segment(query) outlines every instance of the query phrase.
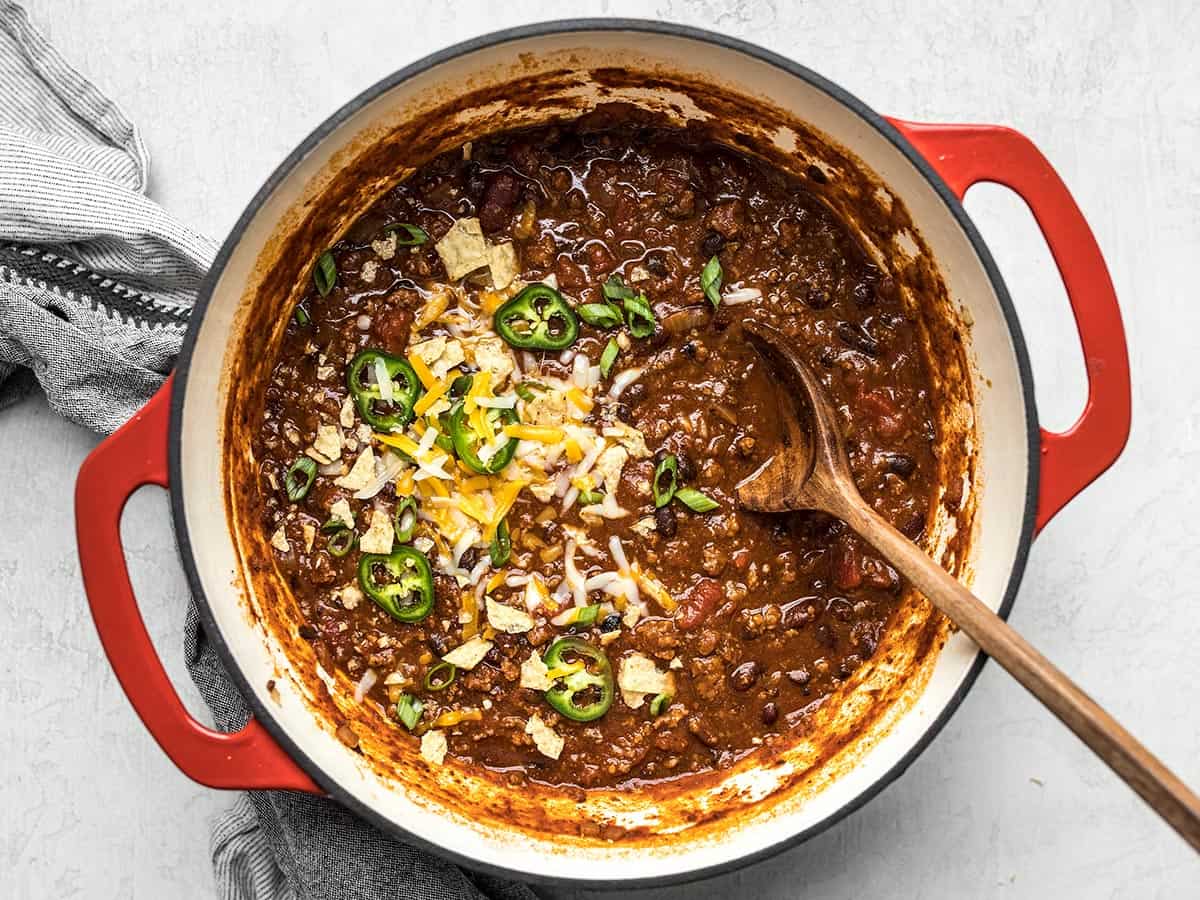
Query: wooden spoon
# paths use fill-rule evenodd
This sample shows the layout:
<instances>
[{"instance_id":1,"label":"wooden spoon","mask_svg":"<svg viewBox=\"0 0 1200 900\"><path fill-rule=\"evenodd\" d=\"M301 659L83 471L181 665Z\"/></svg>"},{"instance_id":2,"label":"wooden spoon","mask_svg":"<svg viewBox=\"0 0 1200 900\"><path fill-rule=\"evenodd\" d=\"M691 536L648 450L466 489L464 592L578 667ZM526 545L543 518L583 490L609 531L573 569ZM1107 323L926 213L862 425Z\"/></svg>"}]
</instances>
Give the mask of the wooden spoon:
<instances>
[{"instance_id":1,"label":"wooden spoon","mask_svg":"<svg viewBox=\"0 0 1200 900\"><path fill-rule=\"evenodd\" d=\"M813 371L800 359L783 334L761 323L747 322L743 327L753 344L773 363L789 392L805 410L806 429L802 429L795 416L784 411L785 443L768 462L736 487L738 502L747 509L768 512L814 509L836 516L869 542L944 614L1041 701L1198 851L1200 847L1200 799L1082 690L983 603L874 510L861 496L853 479L835 411Z\"/></svg>"}]
</instances>

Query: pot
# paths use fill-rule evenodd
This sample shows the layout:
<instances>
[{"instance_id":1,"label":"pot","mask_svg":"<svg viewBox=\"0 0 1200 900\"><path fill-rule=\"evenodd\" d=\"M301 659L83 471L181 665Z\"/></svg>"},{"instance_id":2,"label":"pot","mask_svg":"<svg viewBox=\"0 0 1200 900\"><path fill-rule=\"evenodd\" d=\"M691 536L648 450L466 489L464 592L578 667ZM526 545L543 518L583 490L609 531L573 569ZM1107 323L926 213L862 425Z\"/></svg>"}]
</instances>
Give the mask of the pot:
<instances>
[{"instance_id":1,"label":"pot","mask_svg":"<svg viewBox=\"0 0 1200 900\"><path fill-rule=\"evenodd\" d=\"M246 373L269 362L292 298L277 286L302 282L314 249L330 245L361 208L422 159L484 132L586 111L602 99L646 104L675 119L737 123L733 139L837 176L838 166L870 173L876 202L907 223L884 250L926 267L965 364L962 434L971 460L959 513L942 517L969 532L938 541L935 550L1001 616L1012 606L1032 538L1061 507L1116 460L1131 422L1128 362L1117 301L1096 241L1064 185L1033 144L1016 132L995 126L918 124L883 118L843 90L787 59L724 36L650 21L582 20L537 25L494 34L439 52L389 77L346 104L291 153L256 195L225 242L198 300L176 372L147 406L87 458L76 485L81 570L102 643L129 699L159 744L184 773L207 786L232 789L285 789L327 793L382 829L470 867L521 879L630 887L698 878L751 862L810 837L862 805L905 770L956 710L984 663L976 645L943 625L885 711L820 759L755 760L678 795L624 794L581 801L510 788L456 771L436 776L400 765L389 774L340 743L309 679L297 673L298 648L269 619L291 602L282 583L253 575L246 551L260 528L237 509L237 483L246 454L236 438L253 408ZM1024 197L1051 248L1071 301L1087 365L1089 400L1078 422L1062 435L1039 430L1029 362L1012 304L990 255L959 201L970 184L999 181ZM118 522L126 499L143 483L169 489L179 550L207 632L255 714L236 734L220 734L191 719L169 682L141 621L121 550ZM565 833L571 818L618 828L628 841L598 827Z\"/></svg>"}]
</instances>

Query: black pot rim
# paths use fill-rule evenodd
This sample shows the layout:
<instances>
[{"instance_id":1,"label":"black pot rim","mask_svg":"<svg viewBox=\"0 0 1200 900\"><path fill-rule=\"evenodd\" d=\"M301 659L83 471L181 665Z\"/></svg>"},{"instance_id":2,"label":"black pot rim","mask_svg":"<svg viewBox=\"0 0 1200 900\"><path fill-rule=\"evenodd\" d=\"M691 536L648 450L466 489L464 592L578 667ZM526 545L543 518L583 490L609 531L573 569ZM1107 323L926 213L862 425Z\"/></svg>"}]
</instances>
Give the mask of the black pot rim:
<instances>
[{"instance_id":1,"label":"black pot rim","mask_svg":"<svg viewBox=\"0 0 1200 900\"><path fill-rule=\"evenodd\" d=\"M1029 356L1010 295L986 245L959 200L926 160L892 124L850 93L800 64L753 44L710 31L668 22L620 18L552 20L498 31L456 44L427 56L378 81L332 114L289 154L256 193L225 240L200 289L175 370L169 438L169 477L172 517L181 560L206 633L255 716L295 762L334 799L382 831L471 870L518 881L596 889L637 889L692 882L734 871L801 844L855 812L903 774L946 725L976 681L987 657L980 650L962 683L907 753L863 792L808 828L752 853L722 863L677 874L633 879L575 878L517 871L484 863L446 849L402 828L353 796L332 779L295 744L262 703L239 668L215 620L200 579L188 533L181 482L182 437L180 421L198 329L221 274L253 217L296 165L341 124L373 100L407 80L449 60L496 45L531 38L590 31L631 32L688 39L732 50L773 66L810 84L851 110L893 144L912 163L935 190L972 245L996 293L1014 346L1026 412L1028 477L1022 526L1012 569L998 614L1007 619L1020 584L1034 533L1039 476L1039 430Z\"/></svg>"}]
</instances>

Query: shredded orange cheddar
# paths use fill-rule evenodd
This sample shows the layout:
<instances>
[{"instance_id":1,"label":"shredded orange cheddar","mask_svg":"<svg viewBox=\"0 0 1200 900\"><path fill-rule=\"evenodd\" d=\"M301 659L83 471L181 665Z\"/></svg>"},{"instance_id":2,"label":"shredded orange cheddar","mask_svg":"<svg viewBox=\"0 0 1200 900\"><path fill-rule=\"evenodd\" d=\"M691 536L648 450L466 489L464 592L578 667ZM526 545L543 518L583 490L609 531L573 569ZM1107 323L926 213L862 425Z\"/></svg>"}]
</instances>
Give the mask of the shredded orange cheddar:
<instances>
[{"instance_id":1,"label":"shredded orange cheddar","mask_svg":"<svg viewBox=\"0 0 1200 900\"><path fill-rule=\"evenodd\" d=\"M554 444L564 440L564 432L560 428L548 426L539 426L520 424L514 425L505 425L503 431L505 435L510 437L549 444Z\"/></svg>"},{"instance_id":2,"label":"shredded orange cheddar","mask_svg":"<svg viewBox=\"0 0 1200 900\"><path fill-rule=\"evenodd\" d=\"M381 443L399 449L409 456L415 459L419 453L420 449L416 442L406 435L389 435L376 432L372 436Z\"/></svg>"},{"instance_id":3,"label":"shredded orange cheddar","mask_svg":"<svg viewBox=\"0 0 1200 900\"><path fill-rule=\"evenodd\" d=\"M566 396L569 401L583 412L590 412L594 405L594 401L590 398L581 390L577 387L572 387L566 392Z\"/></svg>"},{"instance_id":4,"label":"shredded orange cheddar","mask_svg":"<svg viewBox=\"0 0 1200 900\"><path fill-rule=\"evenodd\" d=\"M451 727L465 721L480 721L482 718L482 712L478 709L468 709L451 711L443 713L434 720L433 727L441 727L439 728Z\"/></svg>"},{"instance_id":5,"label":"shredded orange cheddar","mask_svg":"<svg viewBox=\"0 0 1200 900\"><path fill-rule=\"evenodd\" d=\"M579 443L573 437L567 437L564 443L565 451L567 458L570 463L575 464L581 461L584 455Z\"/></svg>"},{"instance_id":6,"label":"shredded orange cheddar","mask_svg":"<svg viewBox=\"0 0 1200 900\"><path fill-rule=\"evenodd\" d=\"M414 412L419 416L424 415L446 392L450 386L448 381L436 382L432 385L426 385L427 391L414 405Z\"/></svg>"},{"instance_id":7,"label":"shredded orange cheddar","mask_svg":"<svg viewBox=\"0 0 1200 900\"><path fill-rule=\"evenodd\" d=\"M438 380L423 360L414 353L409 353L407 358L414 371L423 385L427 390L431 390L438 384Z\"/></svg>"}]
</instances>

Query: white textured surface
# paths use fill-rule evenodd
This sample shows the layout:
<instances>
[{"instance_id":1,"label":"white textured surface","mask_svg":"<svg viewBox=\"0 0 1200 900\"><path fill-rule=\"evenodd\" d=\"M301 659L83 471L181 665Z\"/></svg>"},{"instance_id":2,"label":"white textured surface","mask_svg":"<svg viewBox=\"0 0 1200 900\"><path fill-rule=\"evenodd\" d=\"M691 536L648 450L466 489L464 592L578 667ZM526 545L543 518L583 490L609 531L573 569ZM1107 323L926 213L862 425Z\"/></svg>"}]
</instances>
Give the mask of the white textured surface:
<instances>
[{"instance_id":1,"label":"white textured surface","mask_svg":"<svg viewBox=\"0 0 1200 900\"><path fill-rule=\"evenodd\" d=\"M1200 16L1191 4L1099 2L1072 11L1050 3L946 4L916 12L897 2L522 2L437 5L363 2L355 19L300 0L212 0L198 5L110 0L26 0L34 20L140 124L153 157L151 196L199 229L221 237L269 171L319 121L362 87L430 51L494 28L568 15L645 15L719 29L791 56L843 85L879 111L916 119L992 121L1015 125L1033 138L1066 179L1097 234L1123 303L1134 371L1135 429L1121 462L1055 520L1035 546L1012 621L1191 783L1200 785L1200 716L1193 695L1200 627L1197 507L1200 503L1200 395L1195 334L1200 325L1193 268L1200 228L1196 154L1200 147ZM76 469L96 439L62 422L38 399L0 415L0 457L13 461L0 491L0 810L0 897L208 897L212 892L207 849L208 823L228 799L188 783L161 754L127 705L101 653L79 586L70 501ZM1200 862L1130 792L995 666L988 666L961 711L906 775L867 807L807 844L757 866L700 885L645 894L675 900L693 895L767 898L1100 896L1118 898L1197 896ZM1000 262L1025 324L1045 423L1065 425L1083 401L1082 379L1067 308L1043 247L1021 205L999 189L976 189L968 203ZM179 638L186 595L162 493L145 491L132 501L124 526L132 568L152 630L185 690Z\"/></svg>"}]
</instances>

